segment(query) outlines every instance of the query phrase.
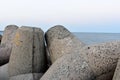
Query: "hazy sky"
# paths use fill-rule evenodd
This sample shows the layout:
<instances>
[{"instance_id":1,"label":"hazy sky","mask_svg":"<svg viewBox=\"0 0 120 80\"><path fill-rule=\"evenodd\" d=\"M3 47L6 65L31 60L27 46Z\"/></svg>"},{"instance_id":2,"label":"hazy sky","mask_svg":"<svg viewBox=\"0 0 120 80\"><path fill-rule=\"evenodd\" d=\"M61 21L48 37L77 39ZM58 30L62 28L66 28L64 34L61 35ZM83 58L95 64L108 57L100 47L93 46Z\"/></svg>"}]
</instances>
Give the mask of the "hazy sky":
<instances>
[{"instance_id":1,"label":"hazy sky","mask_svg":"<svg viewBox=\"0 0 120 80\"><path fill-rule=\"evenodd\" d=\"M3 30L5 27L6 26L10 24L15 24L19 26L25 25L26 26L40 27L41 28L45 31L49 28L55 25L62 25L69 29L71 31L76 32L74 31L81 32L120 32L120 0L1 0L0 3L0 30Z\"/></svg>"}]
</instances>

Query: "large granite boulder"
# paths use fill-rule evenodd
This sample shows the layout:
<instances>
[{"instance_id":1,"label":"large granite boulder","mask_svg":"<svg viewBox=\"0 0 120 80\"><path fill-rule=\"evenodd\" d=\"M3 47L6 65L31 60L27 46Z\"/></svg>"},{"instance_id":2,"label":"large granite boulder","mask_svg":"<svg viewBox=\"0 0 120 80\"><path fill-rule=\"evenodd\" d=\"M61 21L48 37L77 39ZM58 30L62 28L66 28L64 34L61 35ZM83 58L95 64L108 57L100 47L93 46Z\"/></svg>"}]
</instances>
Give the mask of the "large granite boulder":
<instances>
[{"instance_id":1,"label":"large granite boulder","mask_svg":"<svg viewBox=\"0 0 120 80\"><path fill-rule=\"evenodd\" d=\"M108 80L112 80L113 75L117 64L118 59L120 56L120 41L112 41L114 42L109 42L97 44L85 46L85 47L81 49L81 52L83 53L81 53L84 58L89 64L92 69L92 70L96 76L96 77L100 78L101 77L102 79L102 76L106 78L112 78L110 79L106 79ZM103 80L105 80L104 78Z\"/></svg>"},{"instance_id":2,"label":"large granite boulder","mask_svg":"<svg viewBox=\"0 0 120 80\"><path fill-rule=\"evenodd\" d=\"M0 80L9 80L8 69L8 64L4 64L6 65L0 66Z\"/></svg>"},{"instance_id":3,"label":"large granite boulder","mask_svg":"<svg viewBox=\"0 0 120 80\"><path fill-rule=\"evenodd\" d=\"M75 52L79 53L79 51L85 44L82 42L69 31L64 27L60 25L57 25L51 28L46 32L45 37L49 53L51 60L52 63L65 54L73 53L77 53Z\"/></svg>"},{"instance_id":4,"label":"large granite boulder","mask_svg":"<svg viewBox=\"0 0 120 80\"><path fill-rule=\"evenodd\" d=\"M11 52L12 48L13 40L14 35L15 37L16 30L19 28L15 25L8 25L5 29L5 31L4 31L1 43L0 48L0 66L5 64L8 63Z\"/></svg>"},{"instance_id":5,"label":"large granite boulder","mask_svg":"<svg viewBox=\"0 0 120 80\"><path fill-rule=\"evenodd\" d=\"M9 70L9 75L11 78L10 80L15 79L11 77L18 76L23 74L36 73L44 73L46 70L46 65L47 67L46 60L45 48L44 39L44 33L40 28L36 28L24 26L20 28L17 31L13 41L13 46L10 59L9 63L8 72ZM16 80L18 79L14 78L16 79Z\"/></svg>"},{"instance_id":6,"label":"large granite boulder","mask_svg":"<svg viewBox=\"0 0 120 80\"><path fill-rule=\"evenodd\" d=\"M120 60L119 58L116 69L114 73L113 80L120 80Z\"/></svg>"},{"instance_id":7,"label":"large granite boulder","mask_svg":"<svg viewBox=\"0 0 120 80\"><path fill-rule=\"evenodd\" d=\"M81 54L77 53L72 53L70 54L66 54L55 61L45 74L43 76L40 80L94 80L95 78L94 74L92 70L87 61L85 61L85 60L82 56L81 58Z\"/></svg>"}]
</instances>

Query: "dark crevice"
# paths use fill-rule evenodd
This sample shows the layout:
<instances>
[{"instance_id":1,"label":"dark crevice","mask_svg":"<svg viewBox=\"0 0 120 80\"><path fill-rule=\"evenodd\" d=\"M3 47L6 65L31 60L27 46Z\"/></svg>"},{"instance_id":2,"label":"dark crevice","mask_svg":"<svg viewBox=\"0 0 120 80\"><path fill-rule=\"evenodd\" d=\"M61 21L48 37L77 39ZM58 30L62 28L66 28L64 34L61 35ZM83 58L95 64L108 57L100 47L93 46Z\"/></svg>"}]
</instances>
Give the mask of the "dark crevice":
<instances>
[{"instance_id":1,"label":"dark crevice","mask_svg":"<svg viewBox=\"0 0 120 80\"><path fill-rule=\"evenodd\" d=\"M90 49L90 47L87 48Z\"/></svg>"},{"instance_id":2,"label":"dark crevice","mask_svg":"<svg viewBox=\"0 0 120 80\"><path fill-rule=\"evenodd\" d=\"M99 77L103 75L105 75L109 73L112 73L111 77L110 75L111 79L112 80L115 70L110 70L107 72L105 72L101 74L96 76L95 80Z\"/></svg>"},{"instance_id":3,"label":"dark crevice","mask_svg":"<svg viewBox=\"0 0 120 80\"><path fill-rule=\"evenodd\" d=\"M34 44L35 34L35 28L33 28L33 37L32 50L32 73L34 73L34 54L35 52L34 48L35 48ZM34 74L33 76L33 80L34 80Z\"/></svg>"}]
</instances>

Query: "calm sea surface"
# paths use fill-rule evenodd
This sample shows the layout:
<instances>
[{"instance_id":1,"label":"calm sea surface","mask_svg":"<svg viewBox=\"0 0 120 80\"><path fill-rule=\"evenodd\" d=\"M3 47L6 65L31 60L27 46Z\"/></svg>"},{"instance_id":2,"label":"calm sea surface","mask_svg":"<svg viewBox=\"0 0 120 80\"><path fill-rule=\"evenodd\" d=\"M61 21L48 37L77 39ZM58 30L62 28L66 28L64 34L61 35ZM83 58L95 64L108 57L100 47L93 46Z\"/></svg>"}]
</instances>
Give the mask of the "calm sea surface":
<instances>
[{"instance_id":1,"label":"calm sea surface","mask_svg":"<svg viewBox=\"0 0 120 80\"><path fill-rule=\"evenodd\" d=\"M84 32L86 33L77 32L73 32L73 34L77 36L80 40L87 44L91 44L104 42L118 40L120 40L120 33L88 33ZM1 32L0 30L0 34L3 34L2 30Z\"/></svg>"},{"instance_id":2,"label":"calm sea surface","mask_svg":"<svg viewBox=\"0 0 120 80\"><path fill-rule=\"evenodd\" d=\"M92 44L104 42L111 41L120 40L120 33L84 33L74 32L74 36L75 35L82 41L87 44Z\"/></svg>"},{"instance_id":3,"label":"calm sea surface","mask_svg":"<svg viewBox=\"0 0 120 80\"><path fill-rule=\"evenodd\" d=\"M0 35L1 33L3 36L3 31L0 31Z\"/></svg>"}]
</instances>

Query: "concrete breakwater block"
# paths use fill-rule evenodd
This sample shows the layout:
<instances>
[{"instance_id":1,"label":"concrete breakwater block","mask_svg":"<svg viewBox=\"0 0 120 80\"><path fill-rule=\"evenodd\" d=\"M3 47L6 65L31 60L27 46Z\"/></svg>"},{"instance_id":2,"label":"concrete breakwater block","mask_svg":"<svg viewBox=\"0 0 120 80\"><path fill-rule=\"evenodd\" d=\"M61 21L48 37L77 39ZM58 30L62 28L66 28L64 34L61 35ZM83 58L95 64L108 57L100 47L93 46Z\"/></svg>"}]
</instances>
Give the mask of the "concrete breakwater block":
<instances>
[{"instance_id":1,"label":"concrete breakwater block","mask_svg":"<svg viewBox=\"0 0 120 80\"><path fill-rule=\"evenodd\" d=\"M120 80L120 60L119 58L116 69L114 73L113 80Z\"/></svg>"},{"instance_id":2,"label":"concrete breakwater block","mask_svg":"<svg viewBox=\"0 0 120 80\"><path fill-rule=\"evenodd\" d=\"M44 74L40 80L95 80L95 77L93 72L91 68L88 63L88 62L85 61L83 57L81 57L81 55L77 53L72 53L70 54L66 54L55 61L45 74Z\"/></svg>"},{"instance_id":3,"label":"concrete breakwater block","mask_svg":"<svg viewBox=\"0 0 120 80\"><path fill-rule=\"evenodd\" d=\"M78 52L79 54L79 51L85 44L76 37L69 31L63 26L59 25L57 25L51 28L46 32L45 37L46 41L50 56L52 64L54 62L59 58L65 54L74 53Z\"/></svg>"},{"instance_id":4,"label":"concrete breakwater block","mask_svg":"<svg viewBox=\"0 0 120 80\"><path fill-rule=\"evenodd\" d=\"M81 49L81 52L84 54L81 54L85 57L84 58L89 64L97 78L99 75L99 77L104 75L105 76L110 77L108 78L112 78L117 64L118 59L120 56L120 41L112 41L114 42L109 42L97 44L85 46L85 47ZM110 72L111 74L111 75L109 74ZM113 79L108 79L111 80ZM105 80L104 78L103 80Z\"/></svg>"},{"instance_id":5,"label":"concrete breakwater block","mask_svg":"<svg viewBox=\"0 0 120 80\"><path fill-rule=\"evenodd\" d=\"M0 44L0 66L4 65L4 64L8 63L11 52L11 49L13 48L2 46Z\"/></svg>"},{"instance_id":6,"label":"concrete breakwater block","mask_svg":"<svg viewBox=\"0 0 120 80\"><path fill-rule=\"evenodd\" d=\"M8 25L5 29L3 35L0 47L0 66L5 64L8 63L11 52L12 48L13 40L14 35L15 37L16 30L19 28L15 25Z\"/></svg>"},{"instance_id":7,"label":"concrete breakwater block","mask_svg":"<svg viewBox=\"0 0 120 80\"><path fill-rule=\"evenodd\" d=\"M9 80L39 80L43 74L39 73L30 73L28 74L19 75L11 77L10 78Z\"/></svg>"},{"instance_id":8,"label":"concrete breakwater block","mask_svg":"<svg viewBox=\"0 0 120 80\"><path fill-rule=\"evenodd\" d=\"M16 31L18 28L18 26L14 25L8 25L5 29L3 33L2 42L1 40L1 45L10 46L12 46L13 42L12 44L13 40L13 39L15 35Z\"/></svg>"},{"instance_id":9,"label":"concrete breakwater block","mask_svg":"<svg viewBox=\"0 0 120 80\"><path fill-rule=\"evenodd\" d=\"M6 65L0 66L0 80L9 80L8 69L8 64L4 64Z\"/></svg>"},{"instance_id":10,"label":"concrete breakwater block","mask_svg":"<svg viewBox=\"0 0 120 80\"><path fill-rule=\"evenodd\" d=\"M65 55L59 59L54 62L56 63L53 63L53 64L50 68L40 80L112 80L113 75L117 64L118 59L120 56L120 41L112 41L114 42L99 43L101 44L88 45L82 48L80 53L77 53L69 54L69 57L68 57ZM84 70L85 69L79 66L83 66L84 61L88 66L86 69L86 67L84 68L88 71L85 72ZM77 75L78 73L76 72L74 71L78 70L79 73L79 77L79 78L74 75ZM73 75L75 76L74 77L69 76L70 74ZM86 75L91 77L85 77ZM85 76L84 77L83 74L82 74L83 72ZM80 62L76 62L76 60L78 61ZM68 73L69 73L68 77L67 75ZM88 74L91 73L92 75ZM82 78L80 76L83 76ZM75 68L77 67L78 69ZM73 73L75 72L75 74ZM65 77L67 76L67 78ZM75 63L72 63L73 62ZM71 70L72 69L74 70ZM92 78L94 79L91 79Z\"/></svg>"},{"instance_id":11,"label":"concrete breakwater block","mask_svg":"<svg viewBox=\"0 0 120 80\"><path fill-rule=\"evenodd\" d=\"M24 26L18 29L14 38L13 44L13 48L12 50L10 59L8 67L9 75L11 77L24 74L33 73L44 73L46 70L46 56L45 51L44 36L44 32L39 28L35 28ZM16 80L18 80L17 78Z\"/></svg>"}]
</instances>

